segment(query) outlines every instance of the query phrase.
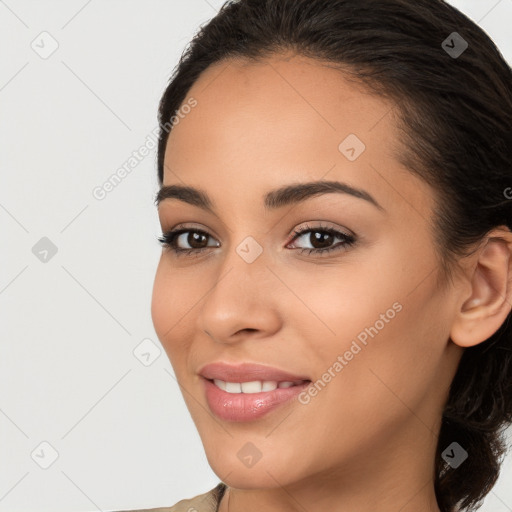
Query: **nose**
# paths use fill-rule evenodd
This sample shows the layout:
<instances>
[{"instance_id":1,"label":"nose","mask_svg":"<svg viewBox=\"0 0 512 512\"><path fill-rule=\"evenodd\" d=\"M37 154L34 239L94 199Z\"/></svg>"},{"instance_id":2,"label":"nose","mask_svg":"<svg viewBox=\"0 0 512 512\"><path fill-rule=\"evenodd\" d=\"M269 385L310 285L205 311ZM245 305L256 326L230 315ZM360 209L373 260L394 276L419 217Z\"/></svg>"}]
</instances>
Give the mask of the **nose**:
<instances>
[{"instance_id":1,"label":"nose","mask_svg":"<svg viewBox=\"0 0 512 512\"><path fill-rule=\"evenodd\" d=\"M200 305L198 316L198 328L209 336L217 343L233 343L249 338L260 338L267 337L279 329L281 324L278 298L275 292L278 280L268 268L262 253L256 260L249 263L233 249L218 268L216 273L212 275L212 282L207 293Z\"/></svg>"}]
</instances>

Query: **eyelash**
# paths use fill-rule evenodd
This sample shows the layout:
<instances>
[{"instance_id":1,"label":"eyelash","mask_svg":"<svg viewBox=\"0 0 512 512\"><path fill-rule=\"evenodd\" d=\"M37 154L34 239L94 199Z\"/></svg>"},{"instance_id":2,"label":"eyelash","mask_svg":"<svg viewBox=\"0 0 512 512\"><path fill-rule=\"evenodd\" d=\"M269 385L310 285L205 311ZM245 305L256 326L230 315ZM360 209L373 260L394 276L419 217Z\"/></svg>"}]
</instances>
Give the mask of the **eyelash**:
<instances>
[{"instance_id":1,"label":"eyelash","mask_svg":"<svg viewBox=\"0 0 512 512\"><path fill-rule=\"evenodd\" d=\"M311 227L307 224L304 228L294 231L294 236L290 243L294 242L298 238L308 232L316 232L327 233L343 240L340 244L324 249L306 248L299 250L301 254L308 250L308 254L315 253L320 253L323 255L332 251L341 250L345 250L354 245L357 239L354 236L341 232L333 228L320 226ZM210 237L208 233L202 230L190 228L181 228L172 230L162 234L158 239L164 248L172 251L177 256L186 256L195 253L197 257L202 252L211 247L205 247L197 249L182 249L175 246L175 239L183 233L192 232L204 235Z\"/></svg>"}]
</instances>

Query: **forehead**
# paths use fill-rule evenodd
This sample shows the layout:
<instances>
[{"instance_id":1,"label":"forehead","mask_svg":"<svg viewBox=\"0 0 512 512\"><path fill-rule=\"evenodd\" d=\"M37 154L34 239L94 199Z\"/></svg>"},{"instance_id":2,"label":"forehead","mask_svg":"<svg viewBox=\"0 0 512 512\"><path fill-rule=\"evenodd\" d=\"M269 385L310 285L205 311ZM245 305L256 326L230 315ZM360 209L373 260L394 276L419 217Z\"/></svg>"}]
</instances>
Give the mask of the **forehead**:
<instances>
[{"instance_id":1,"label":"forehead","mask_svg":"<svg viewBox=\"0 0 512 512\"><path fill-rule=\"evenodd\" d=\"M239 59L220 62L206 69L189 91L188 97L196 100L197 104L170 133L168 146L189 144L207 148L210 156L215 148L225 150L227 145L234 151L242 148L253 156L265 156L263 149L273 152L273 157L288 152L301 156L301 148L310 153L313 145L318 148L317 152L338 153L338 144L349 134L354 133L361 139L370 142L370 130L382 122L383 128L375 138L385 134L391 139L393 129L391 118L383 119L390 111L393 105L373 95L364 92L360 86L348 81L340 71L314 60L300 56L272 56L258 63Z\"/></svg>"},{"instance_id":2,"label":"forehead","mask_svg":"<svg viewBox=\"0 0 512 512\"><path fill-rule=\"evenodd\" d=\"M319 179L340 180L358 187L363 187L382 199L380 204L396 201L398 195L409 196L414 203L430 206L425 185L399 164L394 153L400 148L400 136L396 126L396 111L392 103L367 91L331 65L301 56L285 54L267 58L260 62L235 59L216 63L205 70L189 91L184 103L192 97L198 104L181 118L169 135L165 157L164 184L185 184L209 189L214 197L226 194L226 187L240 192L245 190L262 197L267 190L285 184Z\"/></svg>"}]
</instances>

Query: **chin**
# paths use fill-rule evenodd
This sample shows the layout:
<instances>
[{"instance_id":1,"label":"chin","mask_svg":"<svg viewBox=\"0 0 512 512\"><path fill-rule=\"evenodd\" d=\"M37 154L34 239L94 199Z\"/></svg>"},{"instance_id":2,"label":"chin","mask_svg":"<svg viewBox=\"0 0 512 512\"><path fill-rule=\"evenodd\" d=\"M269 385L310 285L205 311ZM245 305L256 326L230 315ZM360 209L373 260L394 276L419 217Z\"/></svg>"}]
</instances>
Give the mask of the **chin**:
<instances>
[{"instance_id":1,"label":"chin","mask_svg":"<svg viewBox=\"0 0 512 512\"><path fill-rule=\"evenodd\" d=\"M294 475L290 473L290 461L285 461L279 456L279 452L275 452L271 458L260 458L252 467L247 465L238 458L236 451L225 450L227 451L221 456L207 456L210 467L217 476L230 487L241 489L268 489L277 488L291 483L298 479Z\"/></svg>"}]
</instances>

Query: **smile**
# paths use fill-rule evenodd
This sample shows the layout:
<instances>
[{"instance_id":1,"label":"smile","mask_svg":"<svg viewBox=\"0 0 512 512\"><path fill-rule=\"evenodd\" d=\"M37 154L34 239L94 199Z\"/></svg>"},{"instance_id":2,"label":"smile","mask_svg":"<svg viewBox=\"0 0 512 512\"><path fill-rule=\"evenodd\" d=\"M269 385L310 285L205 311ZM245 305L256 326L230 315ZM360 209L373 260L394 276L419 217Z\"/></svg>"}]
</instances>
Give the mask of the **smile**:
<instances>
[{"instance_id":1,"label":"smile","mask_svg":"<svg viewBox=\"0 0 512 512\"><path fill-rule=\"evenodd\" d=\"M303 380L291 381L284 381L280 382L274 381L263 381L237 382L228 382L218 379L213 379L213 383L220 389L229 393L245 393L249 394L273 391L277 389L288 388L301 385L308 381Z\"/></svg>"}]
</instances>

